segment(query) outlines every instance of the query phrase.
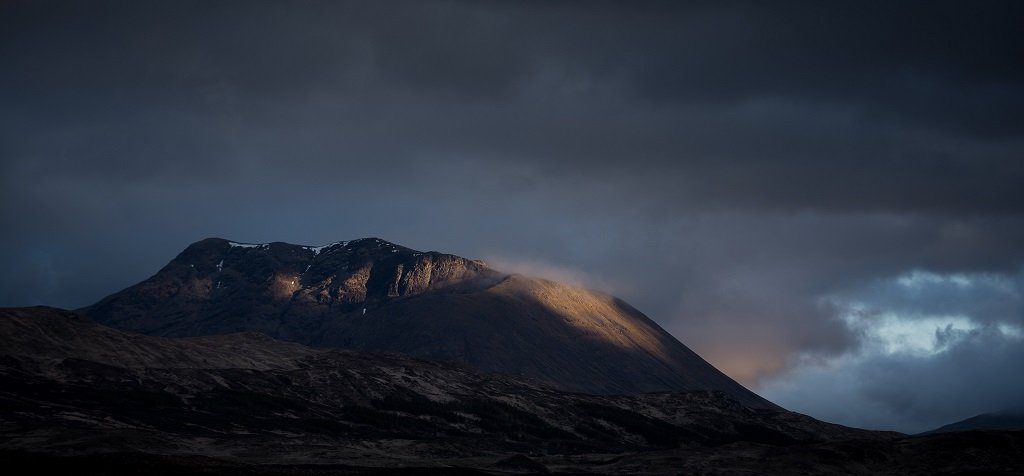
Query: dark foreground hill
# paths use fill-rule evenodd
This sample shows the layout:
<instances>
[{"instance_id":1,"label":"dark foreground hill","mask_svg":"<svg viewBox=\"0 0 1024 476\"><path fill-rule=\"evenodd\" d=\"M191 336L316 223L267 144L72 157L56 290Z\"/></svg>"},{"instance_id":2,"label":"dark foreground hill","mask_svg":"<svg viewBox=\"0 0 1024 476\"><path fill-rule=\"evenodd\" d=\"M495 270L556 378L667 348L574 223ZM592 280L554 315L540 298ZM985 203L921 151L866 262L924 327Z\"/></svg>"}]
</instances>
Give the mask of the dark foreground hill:
<instances>
[{"instance_id":1,"label":"dark foreground hill","mask_svg":"<svg viewBox=\"0 0 1024 476\"><path fill-rule=\"evenodd\" d=\"M190 338L161 338L118 331L92 322L81 315L50 308L0 309L0 465L83 474L391 474L399 470L423 474L536 473L540 472L748 474L752 473L895 474L948 472L1013 473L1024 463L1024 434L975 432L917 438L845 428L782 410L745 407L721 392L700 391L622 396L587 395L557 390L536 381L482 373L458 364L431 362L397 355L310 348L252 333Z\"/></svg>"},{"instance_id":2,"label":"dark foreground hill","mask_svg":"<svg viewBox=\"0 0 1024 476\"><path fill-rule=\"evenodd\" d=\"M531 377L565 390L601 394L633 394L646 392L703 390L720 391L749 406L774 409L773 405L721 373L633 307L611 296L546 280L501 273L483 263L448 254L416 251L373 238L316 247L277 243L251 245L210 238L189 246L154 276L82 310L94 320L121 329L161 336L200 336L252 331L311 346L398 353L421 358L463 363L484 371Z\"/></svg>"}]
</instances>

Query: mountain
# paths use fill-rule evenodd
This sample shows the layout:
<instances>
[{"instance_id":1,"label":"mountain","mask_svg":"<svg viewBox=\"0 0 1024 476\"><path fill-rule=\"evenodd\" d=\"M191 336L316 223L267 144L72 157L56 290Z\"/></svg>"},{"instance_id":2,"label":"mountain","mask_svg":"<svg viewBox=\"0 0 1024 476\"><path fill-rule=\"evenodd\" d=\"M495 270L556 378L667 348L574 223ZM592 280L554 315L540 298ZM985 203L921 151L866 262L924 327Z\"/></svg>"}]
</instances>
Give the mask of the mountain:
<instances>
[{"instance_id":1,"label":"mountain","mask_svg":"<svg viewBox=\"0 0 1024 476\"><path fill-rule=\"evenodd\" d=\"M310 247L284 243L246 244L212 238L192 244L152 277L80 311L98 322L118 328L158 336L205 336L250 331L311 346L406 354L414 357L467 364L479 370L534 378L563 390L601 394L634 394L646 392L703 390L720 391L745 405L762 408L777 408L714 368L636 309L612 296L547 280L503 273L477 261L439 252L421 252L373 238Z\"/></svg>"},{"instance_id":2,"label":"mountain","mask_svg":"<svg viewBox=\"0 0 1024 476\"><path fill-rule=\"evenodd\" d=\"M1008 411L989 413L977 415L957 422L951 423L930 431L923 434L933 434L964 431L981 430L1024 430L1024 411Z\"/></svg>"},{"instance_id":3,"label":"mountain","mask_svg":"<svg viewBox=\"0 0 1024 476\"><path fill-rule=\"evenodd\" d=\"M74 312L40 307L0 310L0 463L7 467L86 474L198 474L279 475L366 474L534 474L548 472L590 474L1014 474L1024 461L1024 432L976 432L908 438L901 434L851 429L783 410L749 408L721 392L706 391L614 396L564 392L534 380L480 372L460 364L429 361L400 355L305 347L251 332L182 338L148 336L111 329Z\"/></svg>"}]
</instances>

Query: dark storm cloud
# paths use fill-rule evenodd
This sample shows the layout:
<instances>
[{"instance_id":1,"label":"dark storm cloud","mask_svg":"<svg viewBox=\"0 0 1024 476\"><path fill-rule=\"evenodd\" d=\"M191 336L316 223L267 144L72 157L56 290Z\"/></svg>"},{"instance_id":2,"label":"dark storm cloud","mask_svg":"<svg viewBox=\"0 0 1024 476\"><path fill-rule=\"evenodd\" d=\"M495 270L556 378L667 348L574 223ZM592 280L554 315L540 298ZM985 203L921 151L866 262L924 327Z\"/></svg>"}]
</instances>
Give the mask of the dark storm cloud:
<instances>
[{"instance_id":1,"label":"dark storm cloud","mask_svg":"<svg viewBox=\"0 0 1024 476\"><path fill-rule=\"evenodd\" d=\"M131 4L52 8L9 6L9 83L34 97L13 98L21 113L50 122L47 103L60 102L68 114L173 126L166 139L208 140L188 129L192 115L219 134L238 128L303 126L306 136L280 131L277 135L322 143L339 129L354 128L359 136L337 138L341 146L379 149L382 139L401 131L401 140L388 142L396 154L455 154L556 163L554 173L586 167L592 176L615 175L622 160L630 160L637 171L666 176L668 184L659 184L666 199L752 206L793 206L856 209L1016 210L1022 206L1019 124L1024 123L1023 44L1016 23L1021 7L1011 3L972 9L946 4L759 5L698 6L597 4L413 3L383 7L339 3L267 4L233 8L226 4L194 9ZM182 158L225 153L203 142L163 148ZM339 163L321 152L310 159L314 165ZM60 29L37 27L52 18Z\"/></svg>"},{"instance_id":2,"label":"dark storm cloud","mask_svg":"<svg viewBox=\"0 0 1024 476\"><path fill-rule=\"evenodd\" d=\"M785 381L785 385L766 389L766 395L791 408L831 421L852 426L912 432L921 432L984 413L1019 409L1024 387L1020 379L1007 377L1019 373L1021 361L1024 357L1024 346L1019 339L1008 339L991 326L962 335L944 352L936 356L890 355L869 355L833 369L800 368Z\"/></svg>"},{"instance_id":3,"label":"dark storm cloud","mask_svg":"<svg viewBox=\"0 0 1024 476\"><path fill-rule=\"evenodd\" d=\"M414 2L56 2L7 2L0 6L0 241L0 304L84 305L149 275L188 243L215 234L243 241L327 242L373 234L411 246L495 259L511 267L568 276L628 298L699 352L749 384L781 374L798 354L840 355L860 346L861 336L842 325L827 297L867 292L877 303L897 303L899 290L865 292L907 272L1013 274L1024 259L1024 34L1024 6L1018 2L790 2ZM973 293L963 308L990 325L1007 320L987 310L988 295Z\"/></svg>"},{"instance_id":4,"label":"dark storm cloud","mask_svg":"<svg viewBox=\"0 0 1024 476\"><path fill-rule=\"evenodd\" d=\"M835 357L823 359L804 359L793 364L784 377L771 381L763 391L782 405L848 425L919 432L982 413L1019 409L1024 383L1010 376L1018 374L1024 353L1024 272L939 274L914 270L892 279L883 279L832 297L850 331L859 335L858 344ZM821 389L808 393L807 388Z\"/></svg>"}]
</instances>

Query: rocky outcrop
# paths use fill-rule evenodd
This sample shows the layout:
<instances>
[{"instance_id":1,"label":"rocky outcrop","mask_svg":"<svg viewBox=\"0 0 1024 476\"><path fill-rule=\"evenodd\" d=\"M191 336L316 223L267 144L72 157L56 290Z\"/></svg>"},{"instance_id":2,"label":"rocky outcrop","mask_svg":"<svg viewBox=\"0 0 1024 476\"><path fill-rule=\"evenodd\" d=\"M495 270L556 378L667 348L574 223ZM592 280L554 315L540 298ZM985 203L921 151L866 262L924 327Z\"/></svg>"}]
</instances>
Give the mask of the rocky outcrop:
<instances>
[{"instance_id":1,"label":"rocky outcrop","mask_svg":"<svg viewBox=\"0 0 1024 476\"><path fill-rule=\"evenodd\" d=\"M284 243L244 244L211 237L191 245L154 276L82 311L109 325L155 335L172 336L206 335L252 330L275 335L288 332L294 323L304 328L307 322L290 322L290 315L312 313L336 315L375 308L397 299L439 290L468 290L486 287L500 280L503 275L475 261L435 252L423 253L373 238L342 242L320 247L303 246Z\"/></svg>"}]
</instances>

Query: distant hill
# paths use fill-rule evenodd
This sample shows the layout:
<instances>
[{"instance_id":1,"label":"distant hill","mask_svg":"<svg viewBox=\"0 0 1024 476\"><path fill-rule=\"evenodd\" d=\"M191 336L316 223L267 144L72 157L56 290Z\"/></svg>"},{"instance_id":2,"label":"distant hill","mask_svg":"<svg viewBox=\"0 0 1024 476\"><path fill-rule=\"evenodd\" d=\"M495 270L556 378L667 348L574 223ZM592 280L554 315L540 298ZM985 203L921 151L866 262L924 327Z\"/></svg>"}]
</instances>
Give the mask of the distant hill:
<instances>
[{"instance_id":1,"label":"distant hill","mask_svg":"<svg viewBox=\"0 0 1024 476\"><path fill-rule=\"evenodd\" d=\"M999 412L982 414L956 422L948 424L933 430L923 433L924 434L933 434L964 431L981 430L1024 430L1024 411L1005 411Z\"/></svg>"},{"instance_id":2,"label":"distant hill","mask_svg":"<svg viewBox=\"0 0 1024 476\"><path fill-rule=\"evenodd\" d=\"M612 296L547 280L503 273L482 262L444 253L415 251L374 237L313 247L285 243L245 244L212 237L192 244L152 277L81 310L96 321L118 328L159 336L204 336L249 331L311 346L398 353L416 357L467 364L483 371L531 377L564 390L601 394L636 394L646 392L717 390L746 405L761 408L778 408L725 376L635 308Z\"/></svg>"}]
</instances>

